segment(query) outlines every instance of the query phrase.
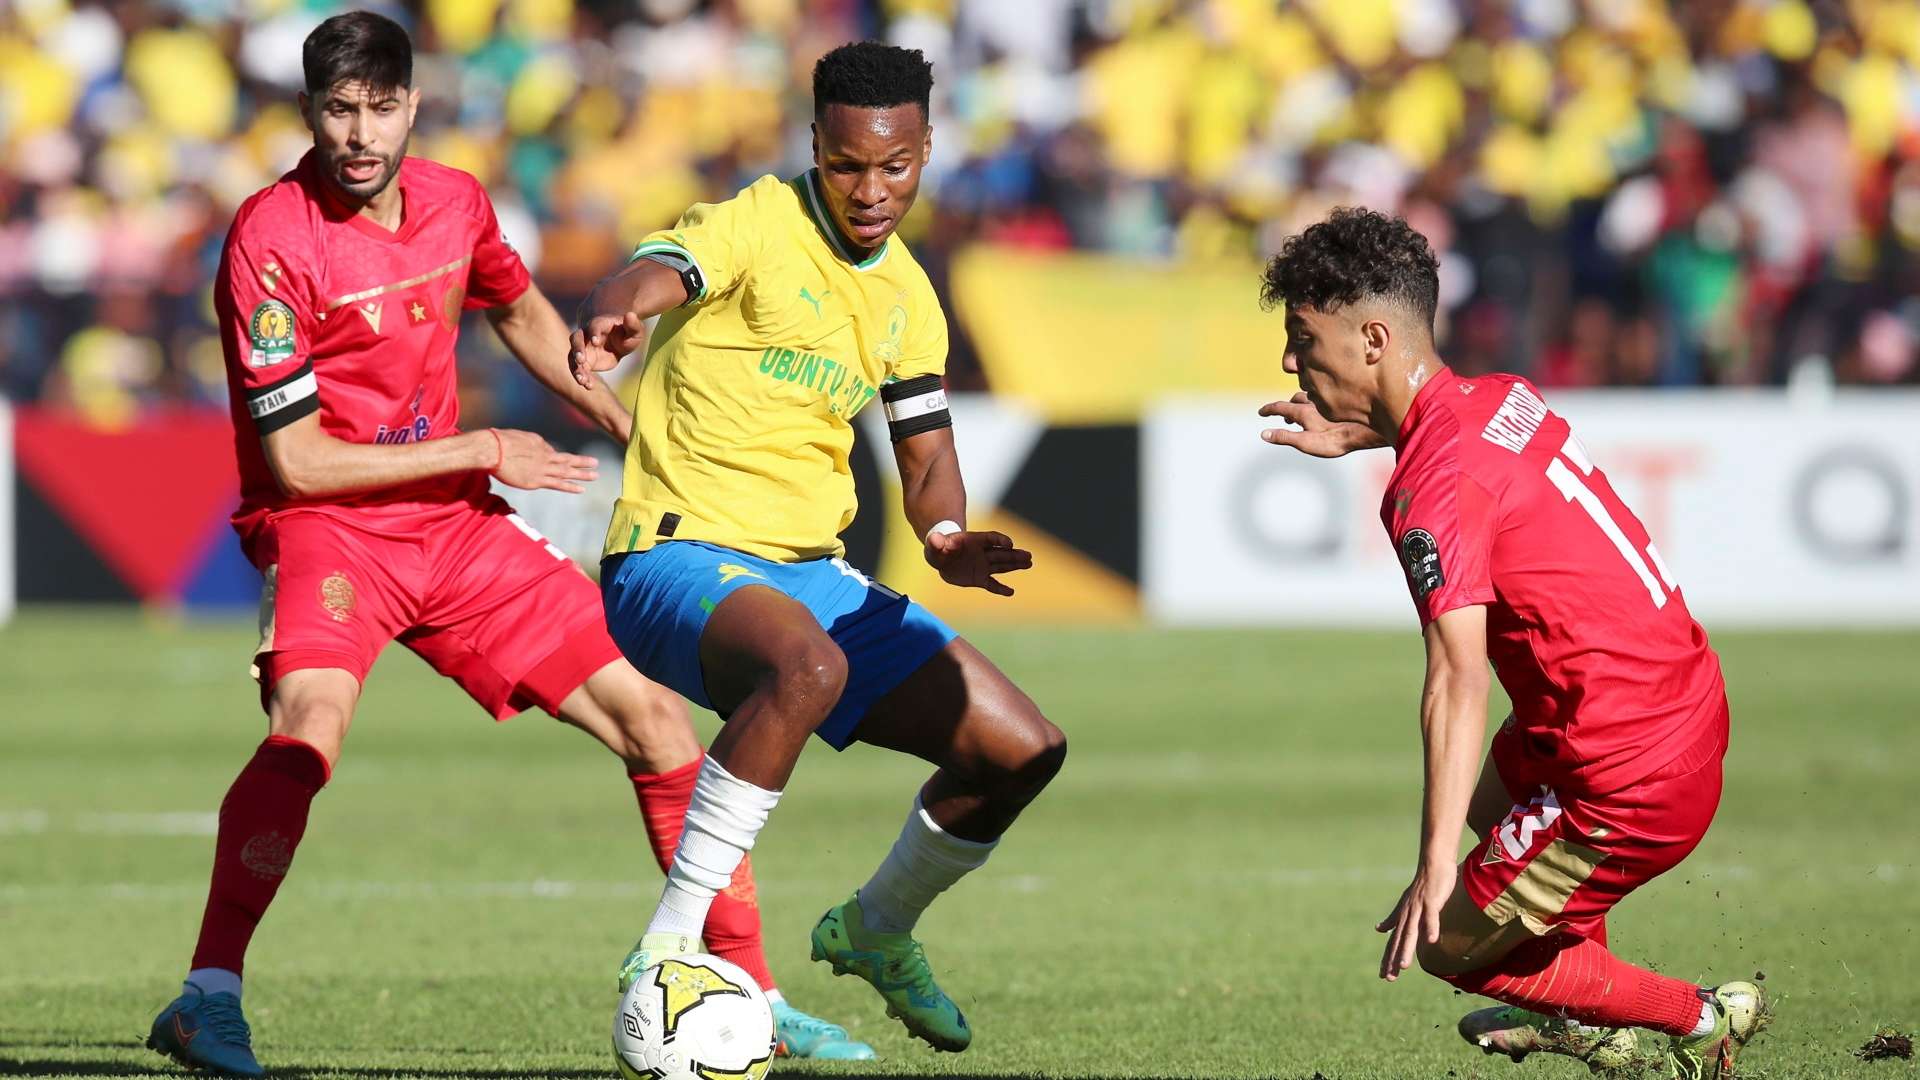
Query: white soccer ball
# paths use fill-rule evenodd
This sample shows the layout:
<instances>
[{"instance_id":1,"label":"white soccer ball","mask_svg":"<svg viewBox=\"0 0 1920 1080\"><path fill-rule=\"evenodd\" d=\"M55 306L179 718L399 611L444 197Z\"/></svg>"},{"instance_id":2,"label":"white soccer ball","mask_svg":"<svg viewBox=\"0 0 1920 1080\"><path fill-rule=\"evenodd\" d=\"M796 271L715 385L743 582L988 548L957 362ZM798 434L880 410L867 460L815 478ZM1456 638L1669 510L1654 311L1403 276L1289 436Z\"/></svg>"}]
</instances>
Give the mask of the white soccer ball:
<instances>
[{"instance_id":1,"label":"white soccer ball","mask_svg":"<svg viewBox=\"0 0 1920 1080\"><path fill-rule=\"evenodd\" d=\"M739 966L706 953L672 957L646 970L624 994L613 1022L612 1039L616 1064L625 1080L763 1080L773 1058L776 1042L771 1008L760 986Z\"/></svg>"}]
</instances>

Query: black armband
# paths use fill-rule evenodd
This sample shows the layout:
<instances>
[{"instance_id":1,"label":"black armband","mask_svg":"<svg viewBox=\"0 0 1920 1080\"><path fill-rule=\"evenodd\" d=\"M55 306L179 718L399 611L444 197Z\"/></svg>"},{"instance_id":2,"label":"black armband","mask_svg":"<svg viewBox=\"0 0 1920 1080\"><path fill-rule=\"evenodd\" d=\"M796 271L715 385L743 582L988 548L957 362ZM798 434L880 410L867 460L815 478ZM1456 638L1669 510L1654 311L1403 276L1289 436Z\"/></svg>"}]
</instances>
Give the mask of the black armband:
<instances>
[{"instance_id":1,"label":"black armband","mask_svg":"<svg viewBox=\"0 0 1920 1080\"><path fill-rule=\"evenodd\" d=\"M248 410L260 435L265 435L288 425L318 410L320 405L312 362L310 358L289 375L270 384L247 392L246 400Z\"/></svg>"},{"instance_id":2,"label":"black armband","mask_svg":"<svg viewBox=\"0 0 1920 1080\"><path fill-rule=\"evenodd\" d=\"M675 271L681 279L687 297L682 306L694 303L704 298L706 287L699 265L687 254L676 249L663 248L641 252L637 257L663 265Z\"/></svg>"},{"instance_id":3,"label":"black armband","mask_svg":"<svg viewBox=\"0 0 1920 1080\"><path fill-rule=\"evenodd\" d=\"M951 426L952 422L942 376L929 374L884 385L880 391L889 426L891 441L897 443L905 439L928 431Z\"/></svg>"}]
</instances>

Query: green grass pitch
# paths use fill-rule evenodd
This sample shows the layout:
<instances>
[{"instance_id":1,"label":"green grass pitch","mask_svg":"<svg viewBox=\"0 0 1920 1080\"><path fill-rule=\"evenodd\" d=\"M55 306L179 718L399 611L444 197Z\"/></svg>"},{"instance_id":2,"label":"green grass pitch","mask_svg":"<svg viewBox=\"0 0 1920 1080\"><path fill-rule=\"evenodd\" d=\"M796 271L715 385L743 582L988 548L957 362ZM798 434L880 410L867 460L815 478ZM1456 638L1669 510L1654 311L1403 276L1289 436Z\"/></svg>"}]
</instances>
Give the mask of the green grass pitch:
<instances>
[{"instance_id":1,"label":"green grass pitch","mask_svg":"<svg viewBox=\"0 0 1920 1080\"><path fill-rule=\"evenodd\" d=\"M790 998L875 1044L885 1061L845 1075L1027 1077L1544 1078L1584 1076L1572 1062L1488 1059L1459 1042L1451 1026L1475 1002L1416 972L1394 986L1373 978L1381 939L1371 929L1412 873L1420 789L1417 634L1028 630L974 635L1071 735L1068 765L984 870L944 898L921 924L932 962L977 1027L972 1051L939 1057L901 1035L867 987L805 960L810 921L862 881L890 842L924 767L878 751L810 749L755 855L773 966ZM342 764L316 808L296 865L249 956L247 1002L261 1059L282 1077L608 1078L614 969L650 911L659 882L619 765L586 738L535 713L500 726L397 647L374 672ZM253 639L248 625L180 623L136 614L25 611L0 637L0 1075L173 1075L141 1042L150 1018L177 990L204 902L212 811L264 728L245 668ZM1732 689L1735 723L1725 799L1712 834L1689 862L1618 909L1611 940L1624 955L1686 978L1749 977L1758 969L1781 1000L1777 1027L1749 1053L1743 1075L1775 1079L1915 1076L1915 1062L1858 1063L1849 1053L1880 1027L1920 1024L1920 633L1740 634L1717 634ZM777 1075L834 1073L782 1062Z\"/></svg>"}]
</instances>

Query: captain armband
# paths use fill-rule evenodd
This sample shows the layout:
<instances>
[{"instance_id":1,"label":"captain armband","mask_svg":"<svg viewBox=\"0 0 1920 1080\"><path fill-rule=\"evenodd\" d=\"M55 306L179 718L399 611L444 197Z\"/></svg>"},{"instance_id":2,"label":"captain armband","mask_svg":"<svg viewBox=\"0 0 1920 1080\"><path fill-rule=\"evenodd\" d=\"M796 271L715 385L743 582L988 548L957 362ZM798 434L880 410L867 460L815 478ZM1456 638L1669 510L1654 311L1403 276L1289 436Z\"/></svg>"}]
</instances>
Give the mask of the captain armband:
<instances>
[{"instance_id":1,"label":"captain armband","mask_svg":"<svg viewBox=\"0 0 1920 1080\"><path fill-rule=\"evenodd\" d=\"M891 441L897 443L905 439L928 431L951 426L952 422L943 381L939 375L929 374L882 385L880 392L888 422Z\"/></svg>"},{"instance_id":2,"label":"captain armband","mask_svg":"<svg viewBox=\"0 0 1920 1080\"><path fill-rule=\"evenodd\" d=\"M263 436L288 425L318 410L320 406L312 361L308 359L296 370L284 378L246 393L248 411L259 433Z\"/></svg>"}]
</instances>

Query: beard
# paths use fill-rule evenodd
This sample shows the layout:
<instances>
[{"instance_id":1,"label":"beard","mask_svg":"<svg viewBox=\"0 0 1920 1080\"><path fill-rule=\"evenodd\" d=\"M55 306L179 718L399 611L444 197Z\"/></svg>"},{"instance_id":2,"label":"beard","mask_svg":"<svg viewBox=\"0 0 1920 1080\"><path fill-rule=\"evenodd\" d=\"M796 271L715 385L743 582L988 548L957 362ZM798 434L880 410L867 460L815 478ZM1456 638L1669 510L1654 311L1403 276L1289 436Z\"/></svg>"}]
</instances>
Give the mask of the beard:
<instances>
[{"instance_id":1,"label":"beard","mask_svg":"<svg viewBox=\"0 0 1920 1080\"><path fill-rule=\"evenodd\" d=\"M342 150L331 156L326 174L330 182L347 198L358 203L365 203L380 195L391 184L407 152L409 136L393 154L373 154L363 151ZM378 158L382 164L373 177L361 182L351 182L342 173L341 168L346 161L369 157Z\"/></svg>"}]
</instances>

